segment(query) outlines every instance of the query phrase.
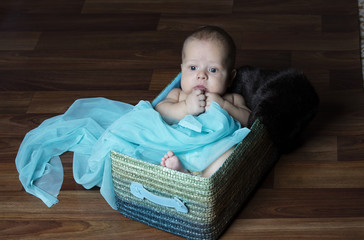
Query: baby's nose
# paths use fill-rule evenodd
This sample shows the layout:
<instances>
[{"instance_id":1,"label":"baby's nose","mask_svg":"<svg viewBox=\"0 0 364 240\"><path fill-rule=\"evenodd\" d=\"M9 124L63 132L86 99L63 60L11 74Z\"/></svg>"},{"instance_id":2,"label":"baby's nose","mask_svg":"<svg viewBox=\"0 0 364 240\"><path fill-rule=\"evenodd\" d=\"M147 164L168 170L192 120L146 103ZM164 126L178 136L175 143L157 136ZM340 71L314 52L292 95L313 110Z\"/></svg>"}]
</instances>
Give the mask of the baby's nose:
<instances>
[{"instance_id":1,"label":"baby's nose","mask_svg":"<svg viewBox=\"0 0 364 240\"><path fill-rule=\"evenodd\" d=\"M199 71L197 76L199 80L206 80L207 78L207 74L203 71Z\"/></svg>"}]
</instances>

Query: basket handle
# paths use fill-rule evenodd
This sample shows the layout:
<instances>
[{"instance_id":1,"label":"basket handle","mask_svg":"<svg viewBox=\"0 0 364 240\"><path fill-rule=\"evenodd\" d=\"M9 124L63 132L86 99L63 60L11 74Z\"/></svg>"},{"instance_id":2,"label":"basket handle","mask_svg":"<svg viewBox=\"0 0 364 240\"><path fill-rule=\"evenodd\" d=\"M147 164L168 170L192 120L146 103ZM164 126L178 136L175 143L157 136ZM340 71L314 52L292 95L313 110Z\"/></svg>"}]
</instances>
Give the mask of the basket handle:
<instances>
[{"instance_id":1,"label":"basket handle","mask_svg":"<svg viewBox=\"0 0 364 240\"><path fill-rule=\"evenodd\" d=\"M130 192L136 197L140 199L146 199L154 203L162 206L174 208L178 211L184 213L188 213L188 209L184 204L182 201L175 197L171 198L167 198L158 196L150 192L144 188L142 184L136 182L132 182L130 186Z\"/></svg>"}]
</instances>

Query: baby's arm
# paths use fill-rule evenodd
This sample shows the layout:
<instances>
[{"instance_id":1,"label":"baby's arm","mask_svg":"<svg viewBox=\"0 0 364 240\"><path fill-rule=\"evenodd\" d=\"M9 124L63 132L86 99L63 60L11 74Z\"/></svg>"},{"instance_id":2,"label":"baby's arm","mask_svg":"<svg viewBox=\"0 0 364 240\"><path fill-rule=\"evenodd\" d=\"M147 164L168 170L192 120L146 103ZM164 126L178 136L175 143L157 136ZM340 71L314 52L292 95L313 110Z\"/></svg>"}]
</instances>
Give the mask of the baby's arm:
<instances>
[{"instance_id":1,"label":"baby's arm","mask_svg":"<svg viewBox=\"0 0 364 240\"><path fill-rule=\"evenodd\" d=\"M227 94L222 97L217 94L210 93L206 93L207 98L206 101L206 109L208 109L209 108L212 101L215 101L235 119L240 122L242 126L247 126L248 119L251 111L249 110L245 104L245 101L243 97L239 94L231 93Z\"/></svg>"},{"instance_id":2,"label":"baby's arm","mask_svg":"<svg viewBox=\"0 0 364 240\"><path fill-rule=\"evenodd\" d=\"M157 104L155 108L162 116L167 116L175 119L180 120L185 116L189 114L197 115L205 111L205 107L206 103L205 101L206 97L202 90L193 90L189 95L185 96L181 89L175 88L167 95L166 99Z\"/></svg>"}]
</instances>

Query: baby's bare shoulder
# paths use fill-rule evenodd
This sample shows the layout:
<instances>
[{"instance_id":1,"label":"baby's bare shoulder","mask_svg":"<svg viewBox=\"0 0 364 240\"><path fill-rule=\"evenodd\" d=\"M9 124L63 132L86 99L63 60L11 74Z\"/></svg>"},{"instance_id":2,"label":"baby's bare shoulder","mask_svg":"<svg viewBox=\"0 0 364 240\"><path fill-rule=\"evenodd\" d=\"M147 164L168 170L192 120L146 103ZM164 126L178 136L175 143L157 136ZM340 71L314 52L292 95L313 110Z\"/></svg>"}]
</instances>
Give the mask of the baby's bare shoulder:
<instances>
[{"instance_id":1,"label":"baby's bare shoulder","mask_svg":"<svg viewBox=\"0 0 364 240\"><path fill-rule=\"evenodd\" d=\"M231 103L236 106L245 106L245 101L242 95L235 93L228 93L224 95L223 98Z\"/></svg>"},{"instance_id":2,"label":"baby's bare shoulder","mask_svg":"<svg viewBox=\"0 0 364 240\"><path fill-rule=\"evenodd\" d=\"M182 89L180 88L174 88L168 93L171 94L180 94L182 91Z\"/></svg>"},{"instance_id":3,"label":"baby's bare shoulder","mask_svg":"<svg viewBox=\"0 0 364 240\"><path fill-rule=\"evenodd\" d=\"M179 88L175 88L171 90L168 94L164 101L173 102L179 102L181 97L182 90Z\"/></svg>"}]
</instances>

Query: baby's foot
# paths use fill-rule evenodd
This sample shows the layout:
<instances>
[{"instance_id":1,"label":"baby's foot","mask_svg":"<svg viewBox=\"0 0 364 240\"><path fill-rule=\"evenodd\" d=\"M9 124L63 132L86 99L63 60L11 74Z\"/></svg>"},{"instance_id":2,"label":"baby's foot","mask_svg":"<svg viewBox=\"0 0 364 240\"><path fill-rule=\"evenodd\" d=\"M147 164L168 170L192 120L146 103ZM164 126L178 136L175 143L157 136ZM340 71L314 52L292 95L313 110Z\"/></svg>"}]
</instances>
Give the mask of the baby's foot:
<instances>
[{"instance_id":1,"label":"baby's foot","mask_svg":"<svg viewBox=\"0 0 364 240\"><path fill-rule=\"evenodd\" d=\"M172 151L168 151L164 156L162 159L161 164L162 166L175 170L183 172L187 172L186 170L181 163L179 159Z\"/></svg>"}]
</instances>

